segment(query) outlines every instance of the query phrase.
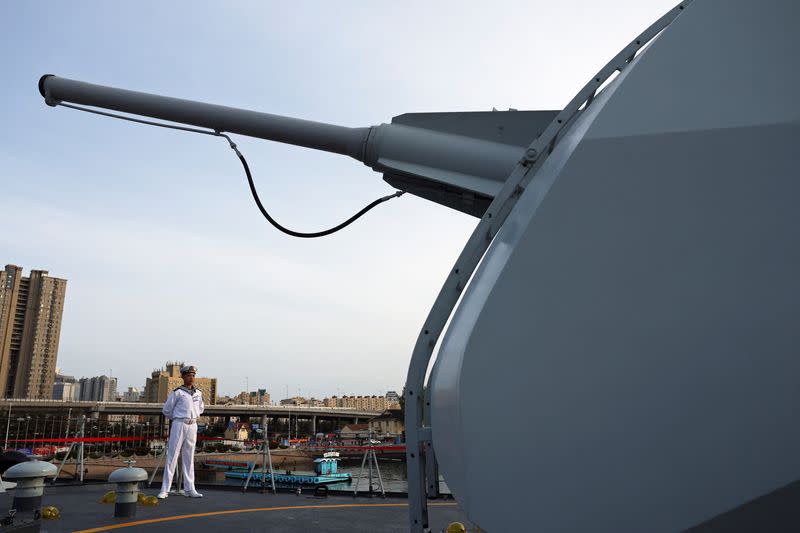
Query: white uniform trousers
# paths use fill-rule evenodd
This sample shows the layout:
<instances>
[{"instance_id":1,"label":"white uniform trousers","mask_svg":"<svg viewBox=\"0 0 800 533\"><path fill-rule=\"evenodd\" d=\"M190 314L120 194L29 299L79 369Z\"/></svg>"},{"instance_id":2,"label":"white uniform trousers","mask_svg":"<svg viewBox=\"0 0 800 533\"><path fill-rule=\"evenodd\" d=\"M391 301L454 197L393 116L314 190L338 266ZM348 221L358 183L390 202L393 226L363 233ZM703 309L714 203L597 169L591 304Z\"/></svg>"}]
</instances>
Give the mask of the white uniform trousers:
<instances>
[{"instance_id":1,"label":"white uniform trousers","mask_svg":"<svg viewBox=\"0 0 800 533\"><path fill-rule=\"evenodd\" d=\"M169 492L180 454L183 476L183 487L186 492L195 492L194 477L194 455L197 437L197 423L186 424L183 419L172 420L161 491Z\"/></svg>"}]
</instances>

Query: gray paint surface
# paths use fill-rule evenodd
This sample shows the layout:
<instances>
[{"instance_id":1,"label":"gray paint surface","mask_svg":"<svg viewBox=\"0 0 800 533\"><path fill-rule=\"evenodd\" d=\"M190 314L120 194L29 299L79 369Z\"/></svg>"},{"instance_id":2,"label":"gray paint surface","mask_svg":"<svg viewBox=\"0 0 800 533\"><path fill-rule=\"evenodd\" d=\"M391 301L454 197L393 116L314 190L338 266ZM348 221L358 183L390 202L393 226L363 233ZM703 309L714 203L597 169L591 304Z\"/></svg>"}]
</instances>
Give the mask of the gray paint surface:
<instances>
[{"instance_id":1,"label":"gray paint surface","mask_svg":"<svg viewBox=\"0 0 800 533\"><path fill-rule=\"evenodd\" d=\"M792 2L695 2L609 86L567 134L533 180L485 256L451 322L430 381L433 438L443 476L475 522L488 531L511 531L523 524L531 531L664 532L681 531L800 478L799 353L800 271L798 183L795 152L800 133L800 110L792 90L800 80L794 67L798 48L797 9ZM514 459L512 466L486 460L499 454ZM501 488L522 483L527 490L509 493Z\"/></svg>"}]
</instances>

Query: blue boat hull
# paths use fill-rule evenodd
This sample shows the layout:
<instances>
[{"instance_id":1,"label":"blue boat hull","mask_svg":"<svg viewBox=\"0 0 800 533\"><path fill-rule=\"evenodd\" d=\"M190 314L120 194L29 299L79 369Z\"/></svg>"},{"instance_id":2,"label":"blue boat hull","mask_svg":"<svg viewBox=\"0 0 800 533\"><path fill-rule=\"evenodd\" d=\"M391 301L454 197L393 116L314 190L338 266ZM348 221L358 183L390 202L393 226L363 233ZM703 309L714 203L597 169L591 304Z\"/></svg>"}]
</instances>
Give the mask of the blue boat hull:
<instances>
[{"instance_id":1,"label":"blue boat hull","mask_svg":"<svg viewBox=\"0 0 800 533\"><path fill-rule=\"evenodd\" d=\"M324 475L286 474L279 474L275 473L274 478L275 483L299 485L315 485L351 481L351 473L340 473ZM225 478L247 479L248 472L236 471L225 472ZM252 475L252 480L259 481L263 478L261 472L254 472ZM270 481L270 475L268 472L263 475L265 481Z\"/></svg>"}]
</instances>

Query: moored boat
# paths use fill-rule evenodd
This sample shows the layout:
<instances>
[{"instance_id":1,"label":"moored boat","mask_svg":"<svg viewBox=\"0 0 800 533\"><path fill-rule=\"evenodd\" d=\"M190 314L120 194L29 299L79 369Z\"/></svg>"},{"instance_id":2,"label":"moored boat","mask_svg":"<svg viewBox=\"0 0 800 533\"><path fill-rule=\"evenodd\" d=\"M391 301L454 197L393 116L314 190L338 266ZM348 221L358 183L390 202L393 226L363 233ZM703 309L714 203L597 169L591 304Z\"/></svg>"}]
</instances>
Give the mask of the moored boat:
<instances>
[{"instance_id":1,"label":"moored boat","mask_svg":"<svg viewBox=\"0 0 800 533\"><path fill-rule=\"evenodd\" d=\"M316 485L340 482L350 482L352 477L350 473L336 473L324 475L309 474L289 473L280 474L276 473L272 475L274 483L297 485ZM224 473L226 478L245 479L248 477L248 471L229 471ZM270 473L252 472L252 479L259 481L270 481Z\"/></svg>"}]
</instances>

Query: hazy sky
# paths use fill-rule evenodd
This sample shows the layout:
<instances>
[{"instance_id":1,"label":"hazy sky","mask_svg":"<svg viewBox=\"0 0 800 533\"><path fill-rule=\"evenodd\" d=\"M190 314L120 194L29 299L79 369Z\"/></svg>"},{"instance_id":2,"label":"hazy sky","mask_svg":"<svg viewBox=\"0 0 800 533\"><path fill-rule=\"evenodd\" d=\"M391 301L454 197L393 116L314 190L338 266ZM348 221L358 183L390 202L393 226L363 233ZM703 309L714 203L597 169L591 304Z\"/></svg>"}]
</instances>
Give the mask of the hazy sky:
<instances>
[{"instance_id":1,"label":"hazy sky","mask_svg":"<svg viewBox=\"0 0 800 533\"><path fill-rule=\"evenodd\" d=\"M223 140L128 123L45 105L35 85L42 74L50 73L86 81L351 126L377 125L405 112L507 109L561 109L593 74L636 35L675 4L671 1L596 2L564 0L516 2L43 2L1 1L0 9L0 262L45 270L68 281L58 365L68 374L91 376L112 371L122 387L142 385L151 370L177 358L197 364L201 376L217 376L222 394L234 394L246 388L267 387L275 400L286 395L374 394L401 388L417 333L448 271L478 220L409 195L382 205L345 230L325 239L303 240L282 235L265 222L252 202L239 162ZM303 231L322 230L343 220L368 202L393 190L375 172L349 158L237 136L268 210L285 226Z\"/></svg>"}]
</instances>

